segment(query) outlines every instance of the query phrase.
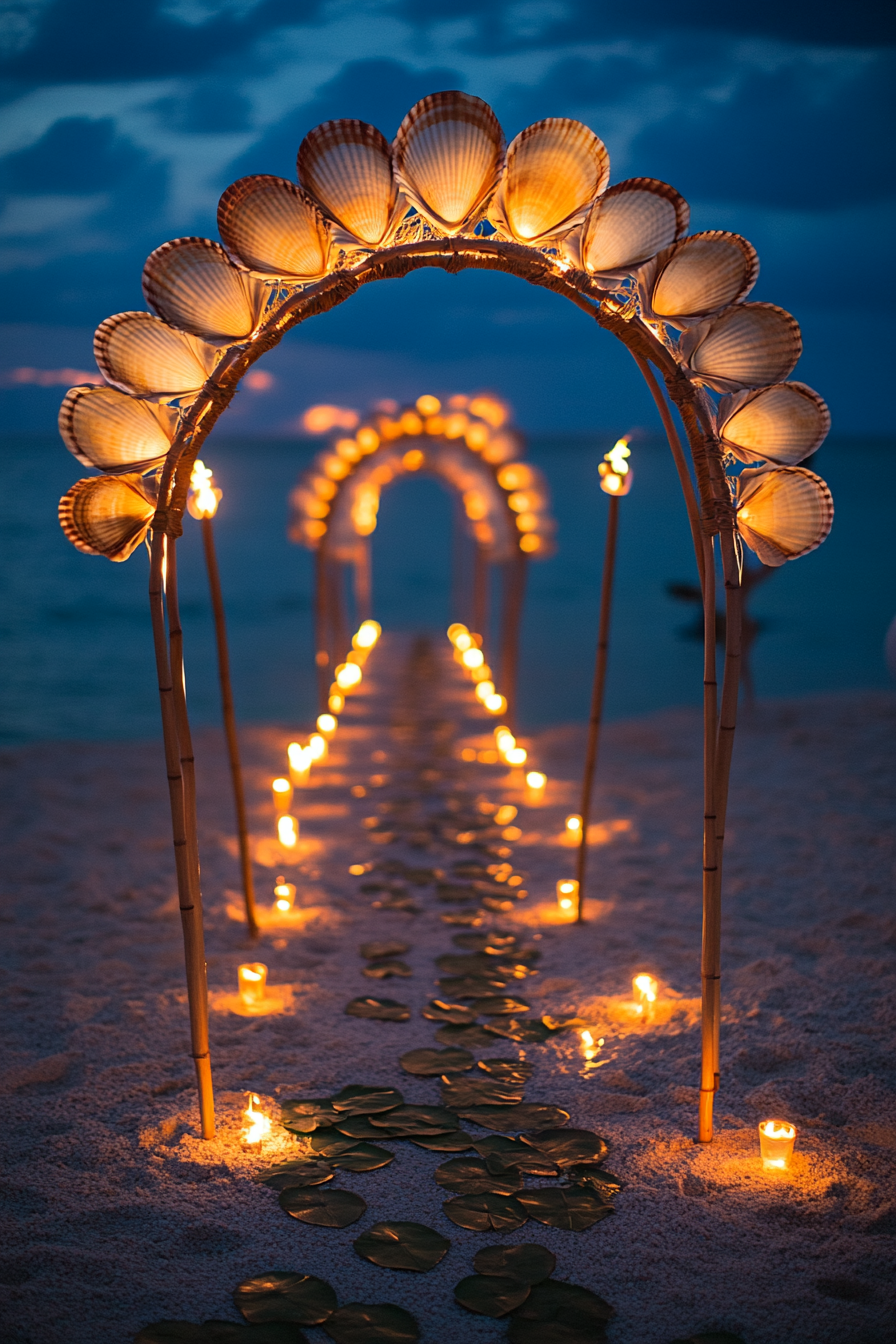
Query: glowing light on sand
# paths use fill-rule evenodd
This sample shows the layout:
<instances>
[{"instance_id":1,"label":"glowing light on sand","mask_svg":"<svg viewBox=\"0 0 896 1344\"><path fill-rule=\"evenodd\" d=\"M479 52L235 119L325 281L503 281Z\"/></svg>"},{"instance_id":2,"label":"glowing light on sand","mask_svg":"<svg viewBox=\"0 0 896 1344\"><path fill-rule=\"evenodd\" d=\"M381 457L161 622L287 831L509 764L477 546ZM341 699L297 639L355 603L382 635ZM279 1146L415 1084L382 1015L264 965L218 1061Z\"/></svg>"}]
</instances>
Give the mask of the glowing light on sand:
<instances>
[{"instance_id":1,"label":"glowing light on sand","mask_svg":"<svg viewBox=\"0 0 896 1344\"><path fill-rule=\"evenodd\" d=\"M505 712L507 708L507 701L505 697L496 692L484 698L483 703L485 708L491 713L497 714Z\"/></svg>"},{"instance_id":2,"label":"glowing light on sand","mask_svg":"<svg viewBox=\"0 0 896 1344\"><path fill-rule=\"evenodd\" d=\"M338 714L342 712L345 702L344 697L338 693L330 693L328 700L328 708L334 714Z\"/></svg>"},{"instance_id":3,"label":"glowing light on sand","mask_svg":"<svg viewBox=\"0 0 896 1344\"><path fill-rule=\"evenodd\" d=\"M324 713L319 715L316 721L316 725L320 733L327 736L333 735L338 727L338 721L335 716L329 713Z\"/></svg>"},{"instance_id":4,"label":"glowing light on sand","mask_svg":"<svg viewBox=\"0 0 896 1344\"><path fill-rule=\"evenodd\" d=\"M560 916L565 919L574 919L577 913L579 888L579 882L573 879L563 879L556 882L556 895Z\"/></svg>"},{"instance_id":5,"label":"glowing light on sand","mask_svg":"<svg viewBox=\"0 0 896 1344\"><path fill-rule=\"evenodd\" d=\"M297 845L299 834L299 824L297 819L290 815L279 816L277 826L279 843L289 850Z\"/></svg>"},{"instance_id":6,"label":"glowing light on sand","mask_svg":"<svg viewBox=\"0 0 896 1344\"><path fill-rule=\"evenodd\" d=\"M245 1007L250 1008L260 1005L265 1000L268 969L263 963L251 963L238 966L238 984L239 996Z\"/></svg>"},{"instance_id":7,"label":"glowing light on sand","mask_svg":"<svg viewBox=\"0 0 896 1344\"><path fill-rule=\"evenodd\" d=\"M643 1011L656 1002L658 994L658 983L655 978L644 972L635 976L632 982L635 999L640 1011Z\"/></svg>"},{"instance_id":8,"label":"glowing light on sand","mask_svg":"<svg viewBox=\"0 0 896 1344\"><path fill-rule=\"evenodd\" d=\"M797 1131L794 1125L784 1120L770 1119L759 1124L760 1149L764 1170L786 1170L790 1163Z\"/></svg>"},{"instance_id":9,"label":"glowing light on sand","mask_svg":"<svg viewBox=\"0 0 896 1344\"><path fill-rule=\"evenodd\" d=\"M483 665L484 661L484 656L481 649L474 647L467 647L462 654L462 659L463 665L469 669L477 668Z\"/></svg>"},{"instance_id":10,"label":"glowing light on sand","mask_svg":"<svg viewBox=\"0 0 896 1344\"><path fill-rule=\"evenodd\" d=\"M335 675L336 684L340 690L348 690L356 686L361 682L363 674L360 667L354 663L343 663L337 667Z\"/></svg>"},{"instance_id":11,"label":"glowing light on sand","mask_svg":"<svg viewBox=\"0 0 896 1344\"><path fill-rule=\"evenodd\" d=\"M352 642L355 647L365 649L372 649L377 642L381 633L381 626L375 620L365 620L360 626Z\"/></svg>"},{"instance_id":12,"label":"glowing light on sand","mask_svg":"<svg viewBox=\"0 0 896 1344\"><path fill-rule=\"evenodd\" d=\"M287 752L290 776L293 785L303 785L307 783L312 759L310 753L297 742L293 742L288 745Z\"/></svg>"},{"instance_id":13,"label":"glowing light on sand","mask_svg":"<svg viewBox=\"0 0 896 1344\"><path fill-rule=\"evenodd\" d=\"M326 737L319 733L315 733L309 739L308 748L312 761L321 761L327 759L328 755L328 743Z\"/></svg>"},{"instance_id":14,"label":"glowing light on sand","mask_svg":"<svg viewBox=\"0 0 896 1344\"><path fill-rule=\"evenodd\" d=\"M504 752L505 759L509 765L516 766L520 766L524 764L527 758L527 750L519 746L515 746Z\"/></svg>"},{"instance_id":15,"label":"glowing light on sand","mask_svg":"<svg viewBox=\"0 0 896 1344\"><path fill-rule=\"evenodd\" d=\"M475 694L478 699L484 703L487 700L495 695L495 687L493 682L489 680L483 680L478 682L475 689Z\"/></svg>"},{"instance_id":16,"label":"glowing light on sand","mask_svg":"<svg viewBox=\"0 0 896 1344\"><path fill-rule=\"evenodd\" d=\"M291 803L293 792L293 786L290 780L286 778L280 777L274 779L271 785L275 810L280 816L288 813Z\"/></svg>"},{"instance_id":17,"label":"glowing light on sand","mask_svg":"<svg viewBox=\"0 0 896 1344\"><path fill-rule=\"evenodd\" d=\"M571 814L566 818L565 825L566 832L577 837L581 834L582 824L582 819L580 815L576 814Z\"/></svg>"},{"instance_id":18,"label":"glowing light on sand","mask_svg":"<svg viewBox=\"0 0 896 1344\"><path fill-rule=\"evenodd\" d=\"M541 802L543 798L547 780L545 773L533 770L526 773L527 800L530 804Z\"/></svg>"},{"instance_id":19,"label":"glowing light on sand","mask_svg":"<svg viewBox=\"0 0 896 1344\"><path fill-rule=\"evenodd\" d=\"M516 817L519 811L514 805L506 804L499 807L494 815L495 824L501 826L505 826L511 823Z\"/></svg>"},{"instance_id":20,"label":"glowing light on sand","mask_svg":"<svg viewBox=\"0 0 896 1344\"><path fill-rule=\"evenodd\" d=\"M294 884L286 882L284 876L279 876L274 887L274 894L275 898L274 905L275 909L281 912L285 912L293 908L296 892L296 888Z\"/></svg>"},{"instance_id":21,"label":"glowing light on sand","mask_svg":"<svg viewBox=\"0 0 896 1344\"><path fill-rule=\"evenodd\" d=\"M244 1143L249 1144L259 1143L269 1136L271 1132L271 1120L263 1112L255 1110L255 1107L260 1105L260 1097L256 1094L250 1092L248 1105L243 1114L246 1124L241 1133L241 1138Z\"/></svg>"}]
</instances>

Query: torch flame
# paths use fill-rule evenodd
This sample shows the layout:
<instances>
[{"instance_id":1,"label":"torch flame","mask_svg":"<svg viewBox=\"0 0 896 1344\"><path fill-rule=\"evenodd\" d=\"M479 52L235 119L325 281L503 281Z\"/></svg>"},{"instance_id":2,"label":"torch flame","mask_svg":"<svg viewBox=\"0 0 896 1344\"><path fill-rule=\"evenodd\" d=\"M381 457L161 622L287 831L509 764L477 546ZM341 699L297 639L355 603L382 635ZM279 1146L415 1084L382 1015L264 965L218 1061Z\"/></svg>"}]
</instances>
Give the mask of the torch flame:
<instances>
[{"instance_id":1,"label":"torch flame","mask_svg":"<svg viewBox=\"0 0 896 1344\"><path fill-rule=\"evenodd\" d=\"M259 1143L269 1136L271 1131L271 1120L263 1113L253 1108L261 1104L258 1094L249 1093L249 1103L243 1114L247 1123L241 1134L242 1141L247 1144Z\"/></svg>"}]
</instances>

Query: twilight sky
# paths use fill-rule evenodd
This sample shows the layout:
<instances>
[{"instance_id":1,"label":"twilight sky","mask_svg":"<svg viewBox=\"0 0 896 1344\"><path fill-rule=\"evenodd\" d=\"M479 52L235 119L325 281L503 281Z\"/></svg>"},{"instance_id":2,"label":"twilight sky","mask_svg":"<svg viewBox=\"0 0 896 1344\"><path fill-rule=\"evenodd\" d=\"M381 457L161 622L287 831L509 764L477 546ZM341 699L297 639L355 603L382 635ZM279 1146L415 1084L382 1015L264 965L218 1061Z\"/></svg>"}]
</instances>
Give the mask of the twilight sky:
<instances>
[{"instance_id":1,"label":"twilight sky","mask_svg":"<svg viewBox=\"0 0 896 1344\"><path fill-rule=\"evenodd\" d=\"M350 116L374 122L390 139L408 107L427 92L460 87L491 102L509 139L531 121L566 114L588 123L608 144L614 181L639 174L666 179L692 204L692 230L717 227L743 232L758 248L763 268L753 297L782 303L802 322L806 351L796 373L829 399L839 432L886 432L892 299L894 12L874 1L761 0L751 5L580 0L333 0L0 0L0 285L0 410L7 428L52 429L67 369L92 371L91 331L107 314L144 306L139 279L144 256L166 239L193 234L215 237L215 206L228 182L253 171L294 177L297 146L307 130L326 118ZM269 390L242 393L228 415L227 430L287 430L307 403L327 399L360 406L372 398L490 387L511 399L527 429L617 429L653 421L627 354L575 309L508 276L427 272L364 290L342 308L295 332L263 362L275 378Z\"/></svg>"}]
</instances>

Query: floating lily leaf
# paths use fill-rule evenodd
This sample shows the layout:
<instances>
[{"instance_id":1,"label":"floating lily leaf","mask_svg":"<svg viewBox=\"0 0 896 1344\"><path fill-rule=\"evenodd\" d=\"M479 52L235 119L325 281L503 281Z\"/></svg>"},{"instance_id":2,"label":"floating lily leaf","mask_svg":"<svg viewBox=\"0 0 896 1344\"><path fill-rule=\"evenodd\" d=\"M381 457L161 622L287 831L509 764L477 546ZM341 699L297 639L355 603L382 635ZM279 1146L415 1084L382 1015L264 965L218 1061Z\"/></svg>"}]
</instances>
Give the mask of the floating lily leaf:
<instances>
[{"instance_id":1,"label":"floating lily leaf","mask_svg":"<svg viewBox=\"0 0 896 1344\"><path fill-rule=\"evenodd\" d=\"M338 1344L416 1344L419 1339L419 1329L415 1318L405 1310L392 1304L380 1304L372 1305L352 1303L339 1308L324 1324L324 1331Z\"/></svg>"},{"instance_id":2,"label":"floating lily leaf","mask_svg":"<svg viewBox=\"0 0 896 1344\"><path fill-rule=\"evenodd\" d=\"M360 956L368 960L376 960L384 958L400 957L410 951L410 945L402 941L396 940L366 942L360 945ZM365 890L370 889L365 885L360 889Z\"/></svg>"},{"instance_id":3,"label":"floating lily leaf","mask_svg":"<svg viewBox=\"0 0 896 1344\"><path fill-rule=\"evenodd\" d=\"M456 884L445 884L439 883L436 887L436 895L439 900L446 903L464 903L478 900L477 892L471 886Z\"/></svg>"},{"instance_id":4,"label":"floating lily leaf","mask_svg":"<svg viewBox=\"0 0 896 1344\"><path fill-rule=\"evenodd\" d=\"M369 1115L386 1112L402 1105L404 1098L400 1092L393 1088L359 1085L348 1085L330 1099L334 1108L341 1115Z\"/></svg>"},{"instance_id":5,"label":"floating lily leaf","mask_svg":"<svg viewBox=\"0 0 896 1344\"><path fill-rule=\"evenodd\" d=\"M522 1304L529 1295L529 1285L517 1279L496 1276L486 1277L477 1274L465 1278L456 1285L454 1291L455 1299L463 1306L473 1312L495 1318L500 1318Z\"/></svg>"},{"instance_id":6,"label":"floating lily leaf","mask_svg":"<svg viewBox=\"0 0 896 1344\"><path fill-rule=\"evenodd\" d=\"M378 1126L371 1124L370 1116L343 1116L333 1125L336 1131L352 1140L352 1146L359 1142L367 1140L379 1141L396 1136L386 1125L384 1115L382 1124Z\"/></svg>"},{"instance_id":7,"label":"floating lily leaf","mask_svg":"<svg viewBox=\"0 0 896 1344\"><path fill-rule=\"evenodd\" d=\"M437 957L435 963L438 970L444 974L449 974L466 976L483 974L488 975L495 971L499 959L483 952L465 953L446 953Z\"/></svg>"},{"instance_id":8,"label":"floating lily leaf","mask_svg":"<svg viewBox=\"0 0 896 1344\"><path fill-rule=\"evenodd\" d=\"M390 1151L369 1143L360 1143L349 1151L335 1157L331 1161L333 1167L352 1172L365 1172L379 1169L388 1165L394 1160L394 1154Z\"/></svg>"},{"instance_id":9,"label":"floating lily leaf","mask_svg":"<svg viewBox=\"0 0 896 1344\"><path fill-rule=\"evenodd\" d=\"M469 863L461 861L452 865L452 870L457 876L471 879L478 878L485 878L489 876L487 867L480 864ZM475 821L475 818L470 819Z\"/></svg>"},{"instance_id":10,"label":"floating lily leaf","mask_svg":"<svg viewBox=\"0 0 896 1344\"><path fill-rule=\"evenodd\" d=\"M513 1194L522 1187L522 1177L515 1171L503 1176L493 1174L481 1158L463 1157L450 1160L437 1168L435 1172L435 1180L443 1187L458 1195L473 1195L489 1193L508 1195Z\"/></svg>"},{"instance_id":11,"label":"floating lily leaf","mask_svg":"<svg viewBox=\"0 0 896 1344\"><path fill-rule=\"evenodd\" d=\"M476 927L483 922L483 913L480 909L469 910L441 914L440 918L443 923L454 926L460 926Z\"/></svg>"},{"instance_id":12,"label":"floating lily leaf","mask_svg":"<svg viewBox=\"0 0 896 1344\"><path fill-rule=\"evenodd\" d=\"M457 1115L441 1106L403 1105L381 1116L371 1116L373 1126L403 1127L418 1130L427 1128L433 1131L451 1131L459 1128Z\"/></svg>"},{"instance_id":13,"label":"floating lily leaf","mask_svg":"<svg viewBox=\"0 0 896 1344\"><path fill-rule=\"evenodd\" d=\"M409 867L404 869L404 875L407 881L418 886L425 886L443 878L445 875L441 869L420 867L415 868Z\"/></svg>"},{"instance_id":14,"label":"floating lily leaf","mask_svg":"<svg viewBox=\"0 0 896 1344\"><path fill-rule=\"evenodd\" d=\"M512 977L496 975L482 976L443 976L438 980L439 988L452 997L462 1000L473 1000L490 996L507 988Z\"/></svg>"},{"instance_id":15,"label":"floating lily leaf","mask_svg":"<svg viewBox=\"0 0 896 1344\"><path fill-rule=\"evenodd\" d=\"M474 1023L477 1015L471 1008L437 999L431 1001L422 1011L422 1016L429 1020L458 1025L468 1025Z\"/></svg>"},{"instance_id":16,"label":"floating lily leaf","mask_svg":"<svg viewBox=\"0 0 896 1344\"><path fill-rule=\"evenodd\" d=\"M558 1176L559 1168L541 1153L516 1139L494 1135L487 1138L476 1140L474 1146L479 1155L484 1158L491 1171L500 1174L509 1169L516 1169L525 1174L548 1176Z\"/></svg>"},{"instance_id":17,"label":"floating lily leaf","mask_svg":"<svg viewBox=\"0 0 896 1344\"><path fill-rule=\"evenodd\" d=\"M346 1136L332 1128L321 1128L312 1135L309 1140L312 1152L323 1161L347 1152L357 1145L358 1140L351 1136Z\"/></svg>"},{"instance_id":18,"label":"floating lily leaf","mask_svg":"<svg viewBox=\"0 0 896 1344\"><path fill-rule=\"evenodd\" d=\"M511 1018L506 1021L494 1021L485 1029L497 1036L523 1044L542 1043L550 1037L550 1030L541 1019L524 1019Z\"/></svg>"},{"instance_id":19,"label":"floating lily leaf","mask_svg":"<svg viewBox=\"0 0 896 1344\"><path fill-rule=\"evenodd\" d=\"M403 895L396 893L391 893L384 898L372 902L372 908L378 910L391 910L414 914L420 913L420 907L416 905L409 894Z\"/></svg>"},{"instance_id":20,"label":"floating lily leaf","mask_svg":"<svg viewBox=\"0 0 896 1344\"><path fill-rule=\"evenodd\" d=\"M560 1166L585 1163L599 1164L609 1151L609 1145L605 1139L591 1131L576 1129L545 1128L535 1132L527 1132L520 1135L522 1142L538 1150Z\"/></svg>"},{"instance_id":21,"label":"floating lily leaf","mask_svg":"<svg viewBox=\"0 0 896 1344\"><path fill-rule=\"evenodd\" d=\"M582 1231L613 1213L614 1209L589 1191L571 1187L546 1187L520 1191L518 1198L532 1218L548 1226L577 1231Z\"/></svg>"},{"instance_id":22,"label":"floating lily leaf","mask_svg":"<svg viewBox=\"0 0 896 1344\"><path fill-rule=\"evenodd\" d=\"M508 996L488 996L475 1000L472 1006L477 1014L488 1016L509 1016L528 1011L532 1005L521 999Z\"/></svg>"},{"instance_id":23,"label":"floating lily leaf","mask_svg":"<svg viewBox=\"0 0 896 1344\"><path fill-rule=\"evenodd\" d=\"M594 1164L585 1163L572 1165L564 1168L563 1175L575 1184L591 1190L605 1199L609 1199L624 1188L624 1182L611 1173Z\"/></svg>"},{"instance_id":24,"label":"floating lily leaf","mask_svg":"<svg viewBox=\"0 0 896 1344\"><path fill-rule=\"evenodd\" d=\"M367 997L353 999L343 1011L348 1015L361 1018L402 1022L410 1019L410 1009L405 1005L389 999L379 999Z\"/></svg>"},{"instance_id":25,"label":"floating lily leaf","mask_svg":"<svg viewBox=\"0 0 896 1344\"><path fill-rule=\"evenodd\" d=\"M569 1119L568 1113L560 1108L534 1103L523 1103L514 1106L486 1105L463 1108L460 1113L462 1117L489 1129L503 1133L519 1132L533 1125L546 1126L561 1126Z\"/></svg>"},{"instance_id":26,"label":"floating lily leaf","mask_svg":"<svg viewBox=\"0 0 896 1344\"><path fill-rule=\"evenodd\" d=\"M472 1137L462 1129L442 1134L428 1135L421 1134L408 1136L414 1144L429 1151L438 1152L463 1152L469 1150L473 1145Z\"/></svg>"},{"instance_id":27,"label":"floating lily leaf","mask_svg":"<svg viewBox=\"0 0 896 1344\"><path fill-rule=\"evenodd\" d=\"M342 1189L320 1190L307 1190L291 1188L280 1193L279 1202L284 1211L303 1222L324 1227L341 1228L357 1221L366 1212L367 1204L358 1194Z\"/></svg>"},{"instance_id":28,"label":"floating lily leaf","mask_svg":"<svg viewBox=\"0 0 896 1344\"><path fill-rule=\"evenodd\" d=\"M493 1058L478 1061L478 1068L490 1076L506 1082L518 1082L525 1083L531 1076L534 1070L534 1066L526 1060Z\"/></svg>"},{"instance_id":29,"label":"floating lily leaf","mask_svg":"<svg viewBox=\"0 0 896 1344\"><path fill-rule=\"evenodd\" d=\"M321 1127L331 1125L337 1114L332 1105L330 1099L290 1099L282 1103L281 1112L281 1125L294 1133L310 1133Z\"/></svg>"},{"instance_id":30,"label":"floating lily leaf","mask_svg":"<svg viewBox=\"0 0 896 1344\"><path fill-rule=\"evenodd\" d=\"M290 1188L301 1188L320 1185L332 1179L332 1168L323 1161L299 1161L280 1165L256 1176L256 1180L275 1190L280 1191Z\"/></svg>"},{"instance_id":31,"label":"floating lily leaf","mask_svg":"<svg viewBox=\"0 0 896 1344\"><path fill-rule=\"evenodd\" d=\"M421 1048L407 1052L400 1057L400 1065L406 1072L419 1076L436 1076L468 1070L472 1068L474 1061L473 1056L467 1051L459 1049L439 1049Z\"/></svg>"},{"instance_id":32,"label":"floating lily leaf","mask_svg":"<svg viewBox=\"0 0 896 1344\"><path fill-rule=\"evenodd\" d=\"M248 1322L287 1321L307 1325L319 1324L328 1318L337 1307L337 1296L330 1284L316 1276L283 1272L270 1272L245 1280L235 1289L233 1294L236 1307Z\"/></svg>"},{"instance_id":33,"label":"floating lily leaf","mask_svg":"<svg viewBox=\"0 0 896 1344\"><path fill-rule=\"evenodd\" d=\"M491 1231L501 1232L512 1231L524 1224L528 1216L526 1210L515 1196L486 1193L481 1195L462 1196L445 1202L442 1207L446 1216L457 1225L470 1230L482 1232Z\"/></svg>"},{"instance_id":34,"label":"floating lily leaf","mask_svg":"<svg viewBox=\"0 0 896 1344\"><path fill-rule=\"evenodd\" d=\"M397 977L409 978L413 973L410 967L404 961L393 959L394 960L372 962L362 969L362 974L370 978L383 979Z\"/></svg>"},{"instance_id":35,"label":"floating lily leaf","mask_svg":"<svg viewBox=\"0 0 896 1344\"><path fill-rule=\"evenodd\" d=\"M523 1095L523 1086L502 1082L501 1080L481 1075L457 1078L441 1084L441 1099L444 1104L451 1107L459 1112L464 1108L481 1105L511 1105L521 1103Z\"/></svg>"},{"instance_id":36,"label":"floating lily leaf","mask_svg":"<svg viewBox=\"0 0 896 1344\"><path fill-rule=\"evenodd\" d=\"M298 1325L281 1321L244 1325L228 1321L208 1321L200 1325L182 1321L161 1321L143 1328L134 1338L134 1344L308 1344L307 1338Z\"/></svg>"},{"instance_id":37,"label":"floating lily leaf","mask_svg":"<svg viewBox=\"0 0 896 1344\"><path fill-rule=\"evenodd\" d=\"M438 1029L435 1034L435 1038L443 1044L471 1050L494 1047L494 1038L487 1028L474 1023L470 1025L446 1025Z\"/></svg>"},{"instance_id":38,"label":"floating lily leaf","mask_svg":"<svg viewBox=\"0 0 896 1344\"><path fill-rule=\"evenodd\" d=\"M486 1247L477 1252L473 1264L478 1274L489 1276L506 1276L530 1286L538 1284L549 1278L556 1266L556 1258L550 1250L538 1243L524 1243L519 1245Z\"/></svg>"},{"instance_id":39,"label":"floating lily leaf","mask_svg":"<svg viewBox=\"0 0 896 1344\"><path fill-rule=\"evenodd\" d=\"M382 1221L361 1234L353 1243L355 1251L362 1257L382 1267L423 1272L430 1270L443 1258L450 1246L450 1241L431 1228L416 1222L394 1221Z\"/></svg>"},{"instance_id":40,"label":"floating lily leaf","mask_svg":"<svg viewBox=\"0 0 896 1344\"><path fill-rule=\"evenodd\" d=\"M525 1303L515 1314L517 1320L546 1323L552 1322L578 1330L590 1329L599 1331L614 1314L614 1308L595 1293L579 1286L555 1280L549 1280L534 1287Z\"/></svg>"},{"instance_id":41,"label":"floating lily leaf","mask_svg":"<svg viewBox=\"0 0 896 1344\"><path fill-rule=\"evenodd\" d=\"M460 948L473 952L506 953L516 955L519 946L517 934L509 931L504 933L497 930L492 930L477 934L457 934L452 939L453 943Z\"/></svg>"}]
</instances>

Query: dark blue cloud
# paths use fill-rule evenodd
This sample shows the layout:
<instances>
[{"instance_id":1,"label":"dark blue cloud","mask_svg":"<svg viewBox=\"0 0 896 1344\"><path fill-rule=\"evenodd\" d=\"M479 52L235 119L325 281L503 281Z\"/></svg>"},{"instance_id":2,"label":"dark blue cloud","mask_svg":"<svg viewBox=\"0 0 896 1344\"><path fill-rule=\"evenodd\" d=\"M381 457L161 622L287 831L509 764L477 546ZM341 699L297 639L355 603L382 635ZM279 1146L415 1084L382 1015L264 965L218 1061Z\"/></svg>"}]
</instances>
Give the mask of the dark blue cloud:
<instances>
[{"instance_id":1,"label":"dark blue cloud","mask_svg":"<svg viewBox=\"0 0 896 1344\"><path fill-rule=\"evenodd\" d=\"M2 184L7 190L35 193L80 193L107 190L120 184L134 166L136 154L133 144L118 134L114 121L108 118L94 120L72 116L56 122L36 144L6 158L2 166Z\"/></svg>"}]
</instances>

